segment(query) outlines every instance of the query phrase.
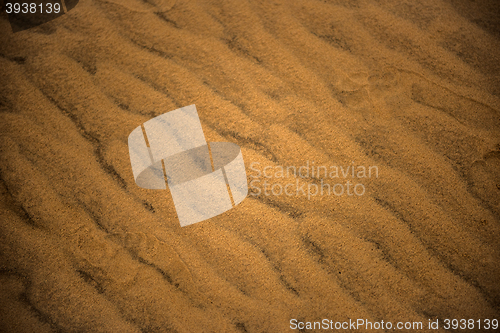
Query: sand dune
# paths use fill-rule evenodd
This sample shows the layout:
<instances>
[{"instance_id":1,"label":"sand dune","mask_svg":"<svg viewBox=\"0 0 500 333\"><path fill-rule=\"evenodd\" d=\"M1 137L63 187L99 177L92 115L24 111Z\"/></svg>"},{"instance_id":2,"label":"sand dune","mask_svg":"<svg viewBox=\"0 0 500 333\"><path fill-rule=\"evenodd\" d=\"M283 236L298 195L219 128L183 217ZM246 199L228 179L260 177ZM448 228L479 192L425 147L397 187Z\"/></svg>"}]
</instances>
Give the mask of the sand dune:
<instances>
[{"instance_id":1,"label":"sand dune","mask_svg":"<svg viewBox=\"0 0 500 333\"><path fill-rule=\"evenodd\" d=\"M357 320L425 323L422 331L445 332L444 319L500 319L500 11L495 1L304 0L293 1L81 0L76 8L54 21L13 34L5 13L0 16L0 60L0 205L0 331L10 332L289 332L291 318L303 322ZM207 141L231 141L241 146L249 180L267 180L279 190L291 183L306 187L350 181L364 184L364 195L266 195L251 187L249 196L237 207L210 220L181 228L169 191L142 190L134 182L126 142L130 132L148 119L191 103L197 106ZM318 166L377 166L378 177L273 176L266 179L262 170L313 165ZM440 322L439 330L427 329L428 319Z\"/></svg>"}]
</instances>

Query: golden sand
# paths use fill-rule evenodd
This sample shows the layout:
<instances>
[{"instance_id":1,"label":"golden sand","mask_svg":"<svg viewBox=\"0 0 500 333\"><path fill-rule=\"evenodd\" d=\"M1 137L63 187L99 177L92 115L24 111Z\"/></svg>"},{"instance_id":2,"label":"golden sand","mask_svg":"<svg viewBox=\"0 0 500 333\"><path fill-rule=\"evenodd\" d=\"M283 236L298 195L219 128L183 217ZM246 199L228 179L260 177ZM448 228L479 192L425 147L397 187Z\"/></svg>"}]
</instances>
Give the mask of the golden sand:
<instances>
[{"instance_id":1,"label":"golden sand","mask_svg":"<svg viewBox=\"0 0 500 333\"><path fill-rule=\"evenodd\" d=\"M325 319L342 322L360 318L380 322L424 322L423 331L444 332L444 319L500 319L500 7L495 1L435 0L284 1L204 0L81 0L77 7L54 21L13 34L5 13L0 16L0 332L291 332L290 319L309 323ZM316 165L361 165L378 167L378 176L362 179L367 192L362 195L318 195L308 198L298 195L250 195L237 207L210 220L181 228L169 192L140 189L134 182L126 142L130 132L148 119L191 103L197 106L207 141L232 141L242 147L249 183L255 175L249 168L251 162L264 167ZM291 177L307 187L319 179ZM428 330L428 320L440 322L439 330ZM273 178L272 182L284 187L290 178Z\"/></svg>"}]
</instances>

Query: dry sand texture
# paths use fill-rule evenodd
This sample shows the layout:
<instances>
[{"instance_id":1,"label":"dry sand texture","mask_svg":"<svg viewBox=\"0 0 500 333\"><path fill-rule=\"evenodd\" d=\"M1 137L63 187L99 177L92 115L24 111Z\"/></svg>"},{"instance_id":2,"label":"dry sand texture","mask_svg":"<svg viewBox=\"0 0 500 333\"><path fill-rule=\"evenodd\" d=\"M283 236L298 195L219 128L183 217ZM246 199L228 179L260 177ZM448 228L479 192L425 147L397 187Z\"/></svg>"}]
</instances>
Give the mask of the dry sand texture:
<instances>
[{"instance_id":1,"label":"dry sand texture","mask_svg":"<svg viewBox=\"0 0 500 333\"><path fill-rule=\"evenodd\" d=\"M497 0L355 0L268 0L195 0L83 0L70 13L38 27L13 34L4 12L0 20L0 193L0 313L1 331L11 332L291 332L289 319L312 321L327 318L335 321L362 318L378 321L413 321L500 318L500 41L499 6ZM127 147L127 136L136 126L161 113L196 103L207 141L229 141L241 146L250 182L255 175L248 168L253 161L263 166L301 166L312 160L318 165L378 165L379 176L364 180L367 192L361 196L250 196L233 210L207 221L181 229L169 191L142 190L134 184ZM306 185L319 179L299 179Z\"/></svg>"}]
</instances>

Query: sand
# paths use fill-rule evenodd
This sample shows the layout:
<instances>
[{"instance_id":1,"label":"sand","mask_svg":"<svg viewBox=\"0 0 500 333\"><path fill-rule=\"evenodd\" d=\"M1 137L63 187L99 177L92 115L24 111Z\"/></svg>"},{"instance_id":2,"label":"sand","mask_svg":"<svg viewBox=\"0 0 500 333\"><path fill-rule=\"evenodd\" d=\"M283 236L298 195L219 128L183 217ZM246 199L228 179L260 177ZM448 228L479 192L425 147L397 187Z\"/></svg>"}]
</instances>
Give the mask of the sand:
<instances>
[{"instance_id":1,"label":"sand","mask_svg":"<svg viewBox=\"0 0 500 333\"><path fill-rule=\"evenodd\" d=\"M289 322L296 318L297 322L367 320L374 322L423 322L423 329L406 331L445 332L444 319L500 320L500 7L495 0L422 0L292 1L82 0L71 12L45 24L13 34L4 11L0 17L0 332L296 332ZM289 166L377 166L378 176L350 179L365 186L363 195L266 195L251 188L249 196L229 212L181 229L169 191L142 190L134 183L126 140L132 130L155 115L196 103L207 141L234 142L241 147L249 181L258 179L276 184L276 191L292 182L304 187L345 182L345 178L258 175L267 166L274 170ZM439 329L428 329L429 320L439 322ZM301 331L335 331L315 328Z\"/></svg>"}]
</instances>

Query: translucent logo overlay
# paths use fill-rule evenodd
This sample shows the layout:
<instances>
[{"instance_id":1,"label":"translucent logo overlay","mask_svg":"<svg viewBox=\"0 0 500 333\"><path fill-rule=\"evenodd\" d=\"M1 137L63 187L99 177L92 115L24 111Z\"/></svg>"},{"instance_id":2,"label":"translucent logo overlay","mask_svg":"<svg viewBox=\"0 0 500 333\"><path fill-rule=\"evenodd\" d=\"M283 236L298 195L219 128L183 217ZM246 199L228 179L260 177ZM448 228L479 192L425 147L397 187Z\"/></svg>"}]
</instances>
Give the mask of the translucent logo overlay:
<instances>
[{"instance_id":1,"label":"translucent logo overlay","mask_svg":"<svg viewBox=\"0 0 500 333\"><path fill-rule=\"evenodd\" d=\"M223 213L227 211L244 200L248 193L247 177L240 147L236 144L224 142L206 142L195 105L191 105L157 116L134 129L129 136L128 141L130 158L135 181L138 186L148 189L166 189L168 184L181 226L185 226L199 222Z\"/></svg>"}]
</instances>

